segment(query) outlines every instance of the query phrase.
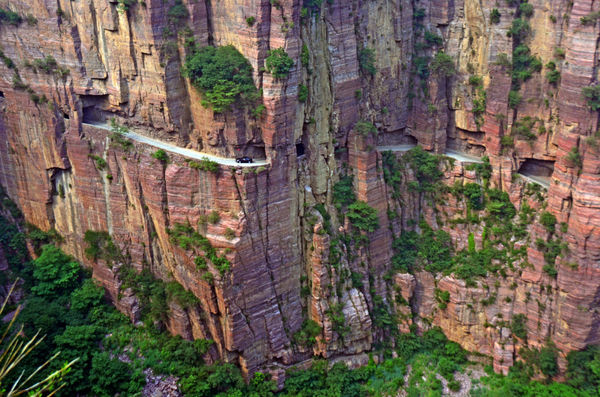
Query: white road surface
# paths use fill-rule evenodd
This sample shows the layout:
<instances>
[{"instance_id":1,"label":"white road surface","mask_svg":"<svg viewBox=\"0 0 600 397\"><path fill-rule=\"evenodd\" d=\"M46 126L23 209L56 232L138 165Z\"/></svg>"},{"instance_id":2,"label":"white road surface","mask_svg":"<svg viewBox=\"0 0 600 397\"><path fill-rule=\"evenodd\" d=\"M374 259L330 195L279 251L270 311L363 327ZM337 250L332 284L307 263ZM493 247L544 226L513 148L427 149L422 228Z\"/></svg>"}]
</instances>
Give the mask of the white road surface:
<instances>
[{"instance_id":1,"label":"white road surface","mask_svg":"<svg viewBox=\"0 0 600 397\"><path fill-rule=\"evenodd\" d=\"M462 152L452 151L454 150L448 150L444 155L462 162L481 163L481 159ZM404 145L382 146L377 146L377 151L385 151L404 152L409 150L417 146L413 144L406 144Z\"/></svg>"},{"instance_id":2,"label":"white road surface","mask_svg":"<svg viewBox=\"0 0 600 397\"><path fill-rule=\"evenodd\" d=\"M550 178L548 177L544 177L526 174L520 173L517 174L529 182L535 183L540 185L548 189L550 188Z\"/></svg>"},{"instance_id":3,"label":"white road surface","mask_svg":"<svg viewBox=\"0 0 600 397\"><path fill-rule=\"evenodd\" d=\"M481 159L470 155L466 153L451 150L447 150L447 151L444 155L462 162L475 163L482 163ZM528 175L520 173L519 174L521 177L529 182L535 183L540 185L549 190L550 184L550 178L532 175ZM387 151L404 152L409 150L415 147L417 145L395 145L391 146L377 146L377 151Z\"/></svg>"},{"instance_id":4,"label":"white road surface","mask_svg":"<svg viewBox=\"0 0 600 397\"><path fill-rule=\"evenodd\" d=\"M134 141L142 143L190 158L200 160L207 159L216 162L221 165L240 167L256 167L269 165L265 159L260 160L254 159L254 163L237 163L235 159L229 158L225 158L185 148L182 148L173 144L150 138L136 132L130 130L122 135ZM85 125L89 125L94 127L112 131L110 125L101 123L82 123Z\"/></svg>"},{"instance_id":5,"label":"white road surface","mask_svg":"<svg viewBox=\"0 0 600 397\"><path fill-rule=\"evenodd\" d=\"M463 152L460 152L452 150L447 150L445 154L448 157L453 158L461 162L476 163L484 163L481 159Z\"/></svg>"}]
</instances>

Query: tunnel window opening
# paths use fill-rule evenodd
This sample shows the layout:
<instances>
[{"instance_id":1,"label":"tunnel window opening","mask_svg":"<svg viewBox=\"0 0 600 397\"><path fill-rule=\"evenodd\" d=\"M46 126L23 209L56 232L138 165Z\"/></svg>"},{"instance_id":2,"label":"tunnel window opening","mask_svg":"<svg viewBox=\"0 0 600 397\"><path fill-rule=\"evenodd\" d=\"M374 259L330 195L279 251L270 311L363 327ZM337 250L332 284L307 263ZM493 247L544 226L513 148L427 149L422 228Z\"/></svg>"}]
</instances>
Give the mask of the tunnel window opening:
<instances>
[{"instance_id":1,"label":"tunnel window opening","mask_svg":"<svg viewBox=\"0 0 600 397\"><path fill-rule=\"evenodd\" d=\"M79 95L82 105L82 119L83 123L87 123L92 124L96 123L103 122L107 119L107 113L101 109L105 109L108 103L108 95Z\"/></svg>"},{"instance_id":2,"label":"tunnel window opening","mask_svg":"<svg viewBox=\"0 0 600 397\"><path fill-rule=\"evenodd\" d=\"M64 119L68 119L66 120L70 119L69 114L67 113L63 113L63 115Z\"/></svg>"},{"instance_id":3,"label":"tunnel window opening","mask_svg":"<svg viewBox=\"0 0 600 397\"><path fill-rule=\"evenodd\" d=\"M296 146L296 151L297 157L300 157L305 155L305 148L303 144L304 143L297 143Z\"/></svg>"},{"instance_id":4,"label":"tunnel window opening","mask_svg":"<svg viewBox=\"0 0 600 397\"><path fill-rule=\"evenodd\" d=\"M4 98L4 92L2 91L0 91L0 97Z\"/></svg>"},{"instance_id":5,"label":"tunnel window opening","mask_svg":"<svg viewBox=\"0 0 600 397\"><path fill-rule=\"evenodd\" d=\"M418 140L414 137L411 135L405 135L403 138L403 144L416 145L418 144Z\"/></svg>"},{"instance_id":6,"label":"tunnel window opening","mask_svg":"<svg viewBox=\"0 0 600 397\"><path fill-rule=\"evenodd\" d=\"M521 165L518 172L522 174L540 177L548 178L552 175L554 168L554 161L541 160L533 159L526 159Z\"/></svg>"}]
</instances>

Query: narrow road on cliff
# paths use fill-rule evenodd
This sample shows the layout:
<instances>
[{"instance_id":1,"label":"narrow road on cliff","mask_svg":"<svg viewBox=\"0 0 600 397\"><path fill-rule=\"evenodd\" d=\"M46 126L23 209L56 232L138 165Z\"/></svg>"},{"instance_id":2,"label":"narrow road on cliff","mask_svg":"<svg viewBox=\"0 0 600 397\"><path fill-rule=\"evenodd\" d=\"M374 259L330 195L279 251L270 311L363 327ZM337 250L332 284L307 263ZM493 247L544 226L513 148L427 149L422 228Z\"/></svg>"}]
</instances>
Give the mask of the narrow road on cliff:
<instances>
[{"instance_id":1,"label":"narrow road on cliff","mask_svg":"<svg viewBox=\"0 0 600 397\"><path fill-rule=\"evenodd\" d=\"M550 178L548 177L538 176L530 174L518 173L519 177L520 176L529 182L538 184L548 189L550 188Z\"/></svg>"},{"instance_id":2,"label":"narrow road on cliff","mask_svg":"<svg viewBox=\"0 0 600 397\"><path fill-rule=\"evenodd\" d=\"M477 163L481 163L482 161L481 159L473 156L466 153L452 150L448 150L443 154L446 156L457 160L463 162ZM385 151L402 152L408 151L418 145L412 144L401 144L403 145L381 146L377 146L377 150L381 152Z\"/></svg>"},{"instance_id":3,"label":"narrow road on cliff","mask_svg":"<svg viewBox=\"0 0 600 397\"><path fill-rule=\"evenodd\" d=\"M481 159L466 153L452 150L448 150L443 154L446 156L457 160L461 162L470 163L482 163ZM550 186L550 178L546 177L521 173L517 174L529 182L539 184L548 190ZM378 146L375 148L381 152L385 151L402 152L408 151L417 146L414 144L404 144L402 145Z\"/></svg>"},{"instance_id":4,"label":"narrow road on cliff","mask_svg":"<svg viewBox=\"0 0 600 397\"><path fill-rule=\"evenodd\" d=\"M234 158L225 158L177 146L176 145L148 137L130 130L122 135L134 141L142 143L161 149L187 157L198 160L208 159L222 165L240 167L254 167L265 166L269 164L265 159L257 160L255 158L253 163L237 163ZM112 131L111 126L105 123L81 123L85 125L102 129L109 131Z\"/></svg>"}]
</instances>

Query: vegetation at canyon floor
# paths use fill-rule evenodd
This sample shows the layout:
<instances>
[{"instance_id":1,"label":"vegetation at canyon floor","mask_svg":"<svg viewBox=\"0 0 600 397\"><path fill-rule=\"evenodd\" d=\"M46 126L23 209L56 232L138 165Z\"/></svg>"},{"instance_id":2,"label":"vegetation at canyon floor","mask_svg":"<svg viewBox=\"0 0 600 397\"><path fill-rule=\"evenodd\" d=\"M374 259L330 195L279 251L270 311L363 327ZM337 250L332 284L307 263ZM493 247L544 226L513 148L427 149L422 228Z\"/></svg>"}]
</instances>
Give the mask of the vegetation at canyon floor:
<instances>
[{"instance_id":1,"label":"vegetation at canyon floor","mask_svg":"<svg viewBox=\"0 0 600 397\"><path fill-rule=\"evenodd\" d=\"M401 388L410 396L440 396L443 389L459 390L480 365L469 364L467 353L456 343L448 341L439 328L433 328L419 336L413 332L395 335L394 347L377 351L377 356L387 358L378 364L372 358L367 366L353 370L340 363L330 366L325 360L315 360L309 369L290 369L283 390L276 393L274 382L265 374L258 372L246 383L236 365L223 363L208 365L201 359L213 345L209 340L188 341L168 335L162 328L159 313L168 310L161 295L168 295L185 306L187 295L153 279L149 274L138 276L139 290L150 295L142 302L152 308L145 312L143 324L132 325L128 319L105 301L105 292L74 259L64 253L51 242L61 241L57 233L46 233L30 226L26 234L7 219L12 216L19 217L18 210L5 199L0 224L0 245L7 258L11 271L2 273L4 284L17 274L24 280L20 287L24 292L23 310L18 320L25 325L23 337L28 339L39 330L47 336L12 376L31 372L48 358L60 351L59 360L55 360L48 370L57 370L65 362L78 358L66 380L66 385L60 395L89 395L104 396L140 394L149 375L172 375L177 378L180 390L187 396L240 396L265 397L278 395L292 397L392 395ZM527 361L516 363L508 376L495 375L489 366L485 373L472 377L470 394L476 396L580 396L597 395L600 384L600 349L594 347L568 354L567 383L559 383L548 381L556 372L556 352L551 344L539 351L533 350L523 355ZM115 253L105 234L90 235L86 239L98 242L101 251L89 250L88 255L96 256ZM40 256L33 260L28 257L27 240ZM536 369L546 378L531 381ZM9 378L1 385L5 388L11 383Z\"/></svg>"}]
</instances>

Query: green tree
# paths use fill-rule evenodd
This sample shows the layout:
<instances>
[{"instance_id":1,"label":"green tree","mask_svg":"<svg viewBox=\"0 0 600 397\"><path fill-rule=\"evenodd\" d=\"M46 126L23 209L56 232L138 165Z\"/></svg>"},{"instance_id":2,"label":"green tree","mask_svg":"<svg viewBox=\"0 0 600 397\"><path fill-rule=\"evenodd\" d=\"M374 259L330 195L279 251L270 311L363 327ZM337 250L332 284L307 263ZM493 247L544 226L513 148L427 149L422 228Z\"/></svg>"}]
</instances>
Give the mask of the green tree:
<instances>
[{"instance_id":1,"label":"green tree","mask_svg":"<svg viewBox=\"0 0 600 397\"><path fill-rule=\"evenodd\" d=\"M88 312L92 309L102 304L104 299L105 293L104 289L96 284L94 280L90 278L85 280L80 288L75 289L70 297L71 309L84 313Z\"/></svg>"},{"instance_id":2,"label":"green tree","mask_svg":"<svg viewBox=\"0 0 600 397\"><path fill-rule=\"evenodd\" d=\"M438 51L435 56L431 63L430 67L433 72L443 76L449 77L455 74L455 67L453 58L442 51Z\"/></svg>"},{"instance_id":3,"label":"green tree","mask_svg":"<svg viewBox=\"0 0 600 397\"><path fill-rule=\"evenodd\" d=\"M153 153L152 156L154 158L158 160L163 163L167 163L169 161L169 157L167 153L162 149L159 149Z\"/></svg>"},{"instance_id":4,"label":"green tree","mask_svg":"<svg viewBox=\"0 0 600 397\"><path fill-rule=\"evenodd\" d=\"M582 94L586 101L589 107L594 111L600 110L600 85L596 84L582 88Z\"/></svg>"},{"instance_id":5,"label":"green tree","mask_svg":"<svg viewBox=\"0 0 600 397\"><path fill-rule=\"evenodd\" d=\"M42 247L42 253L33 263L34 270L33 275L37 283L32 287L32 291L39 296L47 298L55 298L71 291L77 286L80 268L79 264L69 256L63 253L60 249L53 245L46 245Z\"/></svg>"},{"instance_id":6,"label":"green tree","mask_svg":"<svg viewBox=\"0 0 600 397\"><path fill-rule=\"evenodd\" d=\"M348 210L347 215L352 225L356 227L361 230L368 232L372 232L376 230L379 226L379 221L377 215L377 211L373 208L369 206L366 202L362 201L357 201L352 204L348 206Z\"/></svg>"},{"instance_id":7,"label":"green tree","mask_svg":"<svg viewBox=\"0 0 600 397\"><path fill-rule=\"evenodd\" d=\"M344 175L346 176L341 176L339 181L333 185L333 202L335 203L336 207L341 208L342 206L346 206L352 203L356 200L353 187L353 175Z\"/></svg>"},{"instance_id":8,"label":"green tree","mask_svg":"<svg viewBox=\"0 0 600 397\"><path fill-rule=\"evenodd\" d=\"M92 364L92 359L95 352L98 351L100 342L106 333L106 329L96 325L86 324L77 326L67 326L63 333L55 337L56 351L61 353L61 357L70 360L79 357L79 361L75 367L73 367L66 382L66 389L73 393L88 393L93 385L88 379Z\"/></svg>"},{"instance_id":9,"label":"green tree","mask_svg":"<svg viewBox=\"0 0 600 397\"><path fill-rule=\"evenodd\" d=\"M91 389L95 396L104 397L111 397L117 395L130 395L141 387L145 383L144 374L138 371L132 376L132 372L130 365L121 361L107 352L99 352L93 355L89 378L89 382ZM132 377L134 381L132 386Z\"/></svg>"},{"instance_id":10,"label":"green tree","mask_svg":"<svg viewBox=\"0 0 600 397\"><path fill-rule=\"evenodd\" d=\"M291 69L294 65L294 62L289 56L283 48L276 48L278 49L269 50L267 58L265 60L265 67L268 72L272 74L275 78L280 79L286 77L289 73Z\"/></svg>"},{"instance_id":11,"label":"green tree","mask_svg":"<svg viewBox=\"0 0 600 397\"><path fill-rule=\"evenodd\" d=\"M545 227L548 232L553 233L554 233L557 220L555 216L551 213L547 211L544 211L540 216L540 223Z\"/></svg>"},{"instance_id":12,"label":"green tree","mask_svg":"<svg viewBox=\"0 0 600 397\"><path fill-rule=\"evenodd\" d=\"M359 66L362 72L373 77L376 73L375 60L375 52L373 49L365 47L360 50L358 56Z\"/></svg>"},{"instance_id":13,"label":"green tree","mask_svg":"<svg viewBox=\"0 0 600 397\"><path fill-rule=\"evenodd\" d=\"M217 47L207 46L192 52L186 59L183 69L184 76L189 78L192 84L202 95L202 105L211 108L218 114L229 110L236 101L250 101L257 98L257 91L252 76L252 67L243 55L232 45Z\"/></svg>"}]
</instances>

